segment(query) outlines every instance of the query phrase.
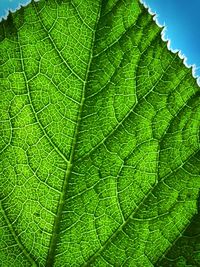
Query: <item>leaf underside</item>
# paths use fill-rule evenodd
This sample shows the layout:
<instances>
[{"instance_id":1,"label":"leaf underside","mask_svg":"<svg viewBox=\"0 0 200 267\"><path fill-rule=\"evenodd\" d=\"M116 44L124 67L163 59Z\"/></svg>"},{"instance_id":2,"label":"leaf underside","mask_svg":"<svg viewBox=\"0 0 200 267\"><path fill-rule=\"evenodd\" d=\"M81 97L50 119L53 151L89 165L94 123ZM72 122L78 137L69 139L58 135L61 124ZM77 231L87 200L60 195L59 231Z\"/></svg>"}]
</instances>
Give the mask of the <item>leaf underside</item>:
<instances>
[{"instance_id":1,"label":"leaf underside","mask_svg":"<svg viewBox=\"0 0 200 267\"><path fill-rule=\"evenodd\" d=\"M152 17L138 0L81 1L77 0L40 0L22 8L0 23L1 83L0 109L1 115L0 131L1 169L0 197L1 201L0 214L0 266L6 267L33 266L200 266L200 244L199 239L200 229L198 207L200 181L199 126L200 112L199 89L190 69L186 68L178 55L169 51L166 43L161 38L162 29L157 26Z\"/></svg>"}]
</instances>

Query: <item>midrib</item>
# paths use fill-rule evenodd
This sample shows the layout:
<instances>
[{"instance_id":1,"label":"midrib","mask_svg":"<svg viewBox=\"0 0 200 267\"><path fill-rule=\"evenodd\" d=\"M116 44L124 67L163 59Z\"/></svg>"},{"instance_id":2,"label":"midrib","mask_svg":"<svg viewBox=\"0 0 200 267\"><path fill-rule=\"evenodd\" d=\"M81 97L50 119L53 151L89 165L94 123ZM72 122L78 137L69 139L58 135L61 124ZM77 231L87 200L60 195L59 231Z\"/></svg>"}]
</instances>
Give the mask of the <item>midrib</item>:
<instances>
[{"instance_id":1,"label":"midrib","mask_svg":"<svg viewBox=\"0 0 200 267\"><path fill-rule=\"evenodd\" d=\"M57 244L59 237L60 228L60 224L62 216L63 208L65 203L65 199L67 190L68 182L70 178L72 169L77 139L80 125L82 114L85 98L85 91L88 79L89 72L93 55L93 51L95 40L95 35L97 27L101 12L101 4L99 4L99 8L95 25L92 38L90 52L87 68L86 72L85 79L83 82L81 101L79 110L77 116L77 121L74 132L72 144L71 148L69 161L65 175L63 183L60 197L57 210L56 216L54 222L51 239L50 242L49 249L45 266L48 267L53 266L56 252Z\"/></svg>"}]
</instances>

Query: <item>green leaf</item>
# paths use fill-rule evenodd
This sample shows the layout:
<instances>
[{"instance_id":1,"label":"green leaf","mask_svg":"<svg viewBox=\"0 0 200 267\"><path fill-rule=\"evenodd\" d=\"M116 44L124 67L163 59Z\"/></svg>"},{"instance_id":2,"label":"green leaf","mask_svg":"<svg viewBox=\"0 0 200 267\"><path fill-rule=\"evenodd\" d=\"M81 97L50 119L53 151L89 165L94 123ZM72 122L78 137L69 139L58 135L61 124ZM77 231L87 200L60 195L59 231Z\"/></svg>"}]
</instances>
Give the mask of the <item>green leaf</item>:
<instances>
[{"instance_id":1,"label":"green leaf","mask_svg":"<svg viewBox=\"0 0 200 267\"><path fill-rule=\"evenodd\" d=\"M200 251L199 253L200 247L200 213L199 213L194 216L194 217L190 223L190 224L183 233L182 235L169 250L160 261L157 262L156 266L162 267L167 266L167 267L178 266L189 266L194 267L199 266L200 260Z\"/></svg>"},{"instance_id":2,"label":"green leaf","mask_svg":"<svg viewBox=\"0 0 200 267\"><path fill-rule=\"evenodd\" d=\"M138 0L81 1L77 0L42 0L22 8L0 23L1 53L1 95L0 99L1 137L0 141L1 163L0 253L1 267L34 266L152 266L159 265L191 222L198 212L197 203L200 185L199 164L199 124L200 110L199 99L200 91L190 69L186 68L178 55L169 51L166 44L161 38L161 29L157 26L152 17Z\"/></svg>"}]
</instances>

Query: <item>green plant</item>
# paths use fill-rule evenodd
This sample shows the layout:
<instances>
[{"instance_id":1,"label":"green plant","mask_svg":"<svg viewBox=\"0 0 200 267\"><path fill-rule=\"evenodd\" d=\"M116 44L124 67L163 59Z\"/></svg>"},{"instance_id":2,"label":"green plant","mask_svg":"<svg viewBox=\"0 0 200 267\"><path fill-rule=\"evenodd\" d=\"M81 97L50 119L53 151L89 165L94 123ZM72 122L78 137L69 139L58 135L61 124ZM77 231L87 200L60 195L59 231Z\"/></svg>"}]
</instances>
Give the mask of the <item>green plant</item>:
<instances>
[{"instance_id":1,"label":"green plant","mask_svg":"<svg viewBox=\"0 0 200 267\"><path fill-rule=\"evenodd\" d=\"M17 11L0 24L2 71L0 104L1 120L1 175L0 252L1 266L142 266L199 266L199 228L198 199L200 183L199 168L199 89L190 69L186 68L178 55L168 51L167 45L160 37L162 29L157 26L152 17L138 0L79 1L41 0Z\"/></svg>"}]
</instances>

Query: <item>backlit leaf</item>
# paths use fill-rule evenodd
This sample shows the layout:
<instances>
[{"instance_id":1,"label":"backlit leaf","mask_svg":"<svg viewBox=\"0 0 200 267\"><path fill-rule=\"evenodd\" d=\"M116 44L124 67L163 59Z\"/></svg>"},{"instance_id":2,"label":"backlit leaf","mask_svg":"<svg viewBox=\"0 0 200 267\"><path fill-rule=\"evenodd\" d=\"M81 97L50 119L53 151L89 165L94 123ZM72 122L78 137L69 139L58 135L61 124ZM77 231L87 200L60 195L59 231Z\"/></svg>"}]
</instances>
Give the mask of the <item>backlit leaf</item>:
<instances>
[{"instance_id":1,"label":"backlit leaf","mask_svg":"<svg viewBox=\"0 0 200 267\"><path fill-rule=\"evenodd\" d=\"M4 267L33 266L162 266L185 266L199 261L199 243L191 257L184 255L188 243L183 240L183 252L178 249L190 224L198 215L198 200L200 183L199 166L199 146L200 92L191 70L185 67L178 54L169 51L166 44L161 38L162 29L157 26L152 17L138 0L45 0L41 0L22 8L0 23L1 54L0 137L1 163L0 196L1 200L0 215L0 265ZM181 260L177 262L173 250Z\"/></svg>"}]
</instances>

